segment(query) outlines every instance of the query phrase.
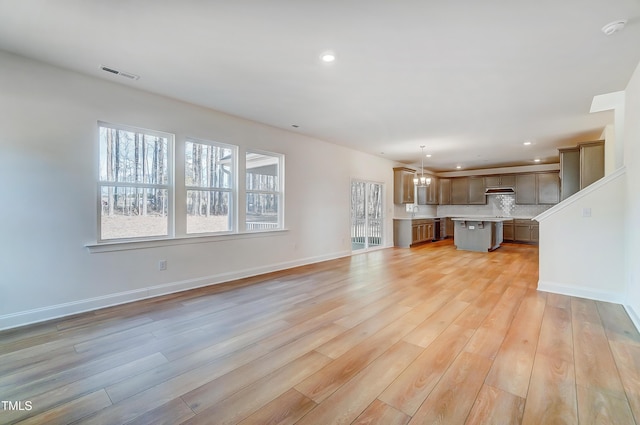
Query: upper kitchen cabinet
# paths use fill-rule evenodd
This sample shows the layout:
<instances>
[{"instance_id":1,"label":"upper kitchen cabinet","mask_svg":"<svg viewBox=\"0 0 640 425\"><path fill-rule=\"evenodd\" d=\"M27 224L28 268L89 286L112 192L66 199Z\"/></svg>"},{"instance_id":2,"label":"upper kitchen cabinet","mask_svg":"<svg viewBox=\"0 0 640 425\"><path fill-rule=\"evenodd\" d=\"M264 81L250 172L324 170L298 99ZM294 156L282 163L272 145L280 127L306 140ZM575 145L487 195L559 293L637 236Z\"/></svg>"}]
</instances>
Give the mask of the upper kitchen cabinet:
<instances>
[{"instance_id":1,"label":"upper kitchen cabinet","mask_svg":"<svg viewBox=\"0 0 640 425\"><path fill-rule=\"evenodd\" d=\"M413 204L415 200L414 193L415 189L413 181L415 174L415 170L403 167L397 167L393 169L394 171L394 204Z\"/></svg>"},{"instance_id":2,"label":"upper kitchen cabinet","mask_svg":"<svg viewBox=\"0 0 640 425\"><path fill-rule=\"evenodd\" d=\"M464 205L468 204L468 200L469 182L467 177L460 177L451 179L451 204L456 205Z\"/></svg>"},{"instance_id":3,"label":"upper kitchen cabinet","mask_svg":"<svg viewBox=\"0 0 640 425\"><path fill-rule=\"evenodd\" d=\"M580 189L584 188L598 180L604 176L604 141L596 141L598 142L584 143L580 144Z\"/></svg>"},{"instance_id":4,"label":"upper kitchen cabinet","mask_svg":"<svg viewBox=\"0 0 640 425\"><path fill-rule=\"evenodd\" d=\"M578 146L573 148L567 148L559 149L560 165L561 197L561 201L576 193L580 190L580 149Z\"/></svg>"},{"instance_id":5,"label":"upper kitchen cabinet","mask_svg":"<svg viewBox=\"0 0 640 425\"><path fill-rule=\"evenodd\" d=\"M468 204L486 204L485 183L485 177L469 177L469 191Z\"/></svg>"},{"instance_id":6,"label":"upper kitchen cabinet","mask_svg":"<svg viewBox=\"0 0 640 425\"><path fill-rule=\"evenodd\" d=\"M451 179L451 204L458 205L481 204L486 204L485 185L484 177L459 177Z\"/></svg>"},{"instance_id":7,"label":"upper kitchen cabinet","mask_svg":"<svg viewBox=\"0 0 640 425\"><path fill-rule=\"evenodd\" d=\"M516 183L515 182L515 175L496 175L492 176L485 176L485 188L502 187L514 187Z\"/></svg>"},{"instance_id":8,"label":"upper kitchen cabinet","mask_svg":"<svg viewBox=\"0 0 640 425\"><path fill-rule=\"evenodd\" d=\"M516 204L537 204L536 191L536 174L520 174L516 175L515 196L516 194Z\"/></svg>"},{"instance_id":9,"label":"upper kitchen cabinet","mask_svg":"<svg viewBox=\"0 0 640 425\"><path fill-rule=\"evenodd\" d=\"M580 143L577 147L559 149L560 163L561 200L565 199L598 180L604 176L604 141Z\"/></svg>"},{"instance_id":10,"label":"upper kitchen cabinet","mask_svg":"<svg viewBox=\"0 0 640 425\"><path fill-rule=\"evenodd\" d=\"M537 179L537 204L557 204L560 200L560 182L558 173L554 172L550 173L541 173L536 175Z\"/></svg>"},{"instance_id":11,"label":"upper kitchen cabinet","mask_svg":"<svg viewBox=\"0 0 640 425\"><path fill-rule=\"evenodd\" d=\"M439 179L439 205L449 205L452 203L451 198L451 179L447 178Z\"/></svg>"},{"instance_id":12,"label":"upper kitchen cabinet","mask_svg":"<svg viewBox=\"0 0 640 425\"><path fill-rule=\"evenodd\" d=\"M555 204L559 202L560 196L560 182L558 173L554 172L548 173L535 173L519 174L515 176L515 186L516 204L528 204L532 205L543 204Z\"/></svg>"},{"instance_id":13,"label":"upper kitchen cabinet","mask_svg":"<svg viewBox=\"0 0 640 425\"><path fill-rule=\"evenodd\" d=\"M417 187L417 204L422 205L438 205L439 201L439 185L438 178L431 176L431 183L427 186L421 186Z\"/></svg>"}]
</instances>

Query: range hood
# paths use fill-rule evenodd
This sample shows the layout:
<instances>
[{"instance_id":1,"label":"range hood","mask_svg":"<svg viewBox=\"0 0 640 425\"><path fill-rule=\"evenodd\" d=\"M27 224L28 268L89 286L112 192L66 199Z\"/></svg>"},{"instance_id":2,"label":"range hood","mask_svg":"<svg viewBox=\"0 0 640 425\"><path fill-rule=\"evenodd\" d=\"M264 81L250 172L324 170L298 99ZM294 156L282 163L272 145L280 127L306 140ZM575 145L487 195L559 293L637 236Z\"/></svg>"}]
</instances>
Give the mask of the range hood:
<instances>
[{"instance_id":1,"label":"range hood","mask_svg":"<svg viewBox=\"0 0 640 425\"><path fill-rule=\"evenodd\" d=\"M514 188L510 187L490 187L485 189L485 195L498 194L515 194Z\"/></svg>"}]
</instances>

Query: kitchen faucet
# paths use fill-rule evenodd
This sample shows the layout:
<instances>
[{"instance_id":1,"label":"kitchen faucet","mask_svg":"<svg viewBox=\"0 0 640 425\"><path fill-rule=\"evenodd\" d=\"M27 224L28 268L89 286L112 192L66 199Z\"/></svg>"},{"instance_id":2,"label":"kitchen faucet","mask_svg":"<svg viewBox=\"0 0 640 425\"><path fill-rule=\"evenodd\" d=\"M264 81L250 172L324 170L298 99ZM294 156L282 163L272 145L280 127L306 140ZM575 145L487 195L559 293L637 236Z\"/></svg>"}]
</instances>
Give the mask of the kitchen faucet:
<instances>
[{"instance_id":1,"label":"kitchen faucet","mask_svg":"<svg viewBox=\"0 0 640 425\"><path fill-rule=\"evenodd\" d=\"M416 211L418 210L418 206L416 205L415 204L412 208L412 212L411 217L414 218L415 216Z\"/></svg>"}]
</instances>

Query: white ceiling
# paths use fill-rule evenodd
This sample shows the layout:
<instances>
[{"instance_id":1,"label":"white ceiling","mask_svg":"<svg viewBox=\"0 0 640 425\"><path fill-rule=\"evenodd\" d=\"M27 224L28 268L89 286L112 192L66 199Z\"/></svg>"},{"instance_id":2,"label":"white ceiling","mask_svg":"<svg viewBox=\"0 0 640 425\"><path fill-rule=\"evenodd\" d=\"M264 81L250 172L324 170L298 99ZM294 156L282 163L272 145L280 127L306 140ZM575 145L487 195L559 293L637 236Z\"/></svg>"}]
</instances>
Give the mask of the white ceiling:
<instances>
[{"instance_id":1,"label":"white ceiling","mask_svg":"<svg viewBox=\"0 0 640 425\"><path fill-rule=\"evenodd\" d=\"M536 156L547 162L557 162L557 147L598 139L604 126L612 120L611 112L589 114L592 96L623 90L640 59L640 0L487 0L483 1L383 0L237 0L233 1L193 0L0 0L0 49L120 83L183 100L406 163L420 164L420 144L433 156L425 160L425 168L440 171L453 170L458 163L466 169L532 164ZM601 31L602 26L617 19L629 20L624 30L607 37ZM99 70L101 64L141 76L136 82ZM324 50L333 50L338 58L332 65L322 64L318 57ZM530 147L522 146L525 140L534 141Z\"/></svg>"}]
</instances>

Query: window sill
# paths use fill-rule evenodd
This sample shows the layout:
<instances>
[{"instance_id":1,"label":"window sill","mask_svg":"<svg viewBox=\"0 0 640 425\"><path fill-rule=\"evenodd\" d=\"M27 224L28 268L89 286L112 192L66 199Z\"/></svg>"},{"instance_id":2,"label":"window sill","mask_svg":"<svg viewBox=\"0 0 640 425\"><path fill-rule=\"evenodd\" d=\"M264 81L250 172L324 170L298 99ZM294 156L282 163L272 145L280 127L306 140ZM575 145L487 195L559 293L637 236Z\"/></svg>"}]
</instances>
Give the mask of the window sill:
<instances>
[{"instance_id":1,"label":"window sill","mask_svg":"<svg viewBox=\"0 0 640 425\"><path fill-rule=\"evenodd\" d=\"M233 233L218 235L193 236L148 240L140 240L118 241L99 243L86 244L85 247L92 253L96 253L143 249L154 248L169 246L186 245L204 243L211 243L231 240L275 236L279 236L288 232L288 229L277 229L275 230L251 231L240 233Z\"/></svg>"}]
</instances>

